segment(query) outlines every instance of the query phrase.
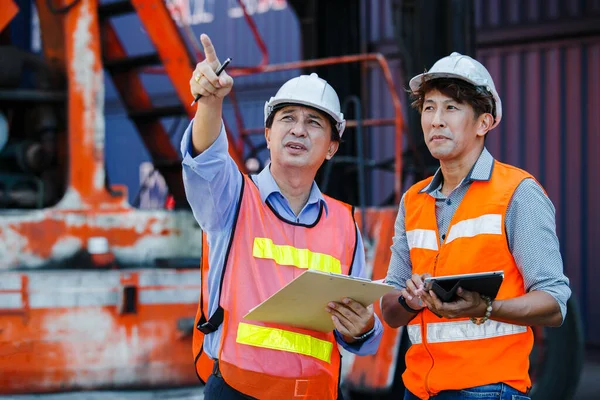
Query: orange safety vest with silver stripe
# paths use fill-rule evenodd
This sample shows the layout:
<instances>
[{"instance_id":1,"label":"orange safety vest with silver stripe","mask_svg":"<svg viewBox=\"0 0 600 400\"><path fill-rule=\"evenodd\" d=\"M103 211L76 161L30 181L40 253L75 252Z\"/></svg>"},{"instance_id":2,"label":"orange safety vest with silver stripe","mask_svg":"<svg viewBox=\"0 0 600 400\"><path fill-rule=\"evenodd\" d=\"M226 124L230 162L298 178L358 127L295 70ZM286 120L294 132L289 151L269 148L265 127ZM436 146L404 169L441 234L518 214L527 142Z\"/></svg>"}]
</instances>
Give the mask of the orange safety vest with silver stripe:
<instances>
[{"instance_id":1,"label":"orange safety vest with silver stripe","mask_svg":"<svg viewBox=\"0 0 600 400\"><path fill-rule=\"evenodd\" d=\"M513 298L525 294L523 278L510 252L504 223L508 206L515 190L523 180L532 177L524 171L495 161L491 179L487 181L473 181L451 221L445 242L440 246L435 209L435 198L421 191L431 182L430 178L414 185L405 195L406 233L410 251L413 273L437 276L496 271L504 270L504 279L497 296L498 300ZM403 375L403 380L407 388L420 399L426 399L443 390L458 390L482 385L502 382L524 392L531 386L528 370L529 366L529 355L533 345L532 328L500 322L492 319L478 326L467 319L440 319L425 307L406 327L412 344L406 356L406 370Z\"/></svg>"},{"instance_id":2,"label":"orange safety vest with silver stripe","mask_svg":"<svg viewBox=\"0 0 600 400\"><path fill-rule=\"evenodd\" d=\"M223 312L223 328L218 358L221 375L230 386L247 395L262 399L303 398L336 399L340 376L340 355L333 332L325 333L276 324L243 320L248 311L265 300L307 269L350 275L357 242L357 233L352 207L326 196L328 211L326 216L322 206L316 222L309 226L286 221L268 205L262 202L258 188L249 177L244 176L238 212L223 275L220 302ZM196 328L194 334L194 352L196 356L196 370L200 378L206 382L213 364L201 351L203 334ZM206 320L205 316L207 293L203 283L203 293L196 321Z\"/></svg>"}]
</instances>

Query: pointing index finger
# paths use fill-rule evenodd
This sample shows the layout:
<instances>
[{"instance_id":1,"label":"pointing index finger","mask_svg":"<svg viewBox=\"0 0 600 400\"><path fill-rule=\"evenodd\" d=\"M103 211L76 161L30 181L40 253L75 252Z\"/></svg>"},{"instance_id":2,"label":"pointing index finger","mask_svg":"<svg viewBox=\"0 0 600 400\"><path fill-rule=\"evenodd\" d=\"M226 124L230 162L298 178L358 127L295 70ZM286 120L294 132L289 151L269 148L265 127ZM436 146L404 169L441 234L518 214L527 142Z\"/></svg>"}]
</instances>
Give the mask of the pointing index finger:
<instances>
[{"instance_id":1,"label":"pointing index finger","mask_svg":"<svg viewBox=\"0 0 600 400\"><path fill-rule=\"evenodd\" d=\"M206 34L202 34L200 38L203 46L206 59L206 61L212 65L220 63L217 57L215 49L210 38Z\"/></svg>"}]
</instances>

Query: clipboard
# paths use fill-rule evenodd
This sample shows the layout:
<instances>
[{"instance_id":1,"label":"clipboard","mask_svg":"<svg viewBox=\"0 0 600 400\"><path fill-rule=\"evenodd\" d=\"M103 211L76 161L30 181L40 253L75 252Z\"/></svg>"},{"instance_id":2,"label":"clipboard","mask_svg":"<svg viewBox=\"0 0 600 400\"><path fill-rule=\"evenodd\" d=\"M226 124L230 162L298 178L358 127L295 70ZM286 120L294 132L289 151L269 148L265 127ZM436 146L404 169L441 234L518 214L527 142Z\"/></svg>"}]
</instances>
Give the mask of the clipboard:
<instances>
[{"instance_id":1,"label":"clipboard","mask_svg":"<svg viewBox=\"0 0 600 400\"><path fill-rule=\"evenodd\" d=\"M340 301L347 296L366 306L370 305L395 288L390 285L365 279L313 270L307 270L260 304L249 311L243 318L247 320L276 323L323 332L331 332L334 328L331 316L325 309L328 303L332 301Z\"/></svg>"}]
</instances>

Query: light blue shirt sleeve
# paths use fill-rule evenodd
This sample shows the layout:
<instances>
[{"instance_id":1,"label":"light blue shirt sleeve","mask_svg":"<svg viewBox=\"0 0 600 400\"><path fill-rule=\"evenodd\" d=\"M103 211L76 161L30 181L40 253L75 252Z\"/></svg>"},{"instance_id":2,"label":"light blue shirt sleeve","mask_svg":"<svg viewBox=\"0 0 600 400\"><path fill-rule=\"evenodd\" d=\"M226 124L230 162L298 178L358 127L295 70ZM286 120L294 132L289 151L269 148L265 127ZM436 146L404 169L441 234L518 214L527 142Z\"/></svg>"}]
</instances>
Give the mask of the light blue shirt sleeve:
<instances>
[{"instance_id":1,"label":"light blue shirt sleeve","mask_svg":"<svg viewBox=\"0 0 600 400\"><path fill-rule=\"evenodd\" d=\"M540 186L532 179L525 179L515 190L506 214L506 228L510 250L516 263L523 276L524 284L527 291L540 290L548 293L555 298L560 307L564 323L567 311L567 302L571 295L569 280L564 274L559 242L556 232L555 209L551 201Z\"/></svg>"},{"instance_id":2,"label":"light blue shirt sleeve","mask_svg":"<svg viewBox=\"0 0 600 400\"><path fill-rule=\"evenodd\" d=\"M209 292L208 307L208 317L213 314L219 305L220 291L220 280L224 264L226 251L233 226L236 210L239 200L242 181L242 177L235 163L228 153L228 144L227 137L223 124L218 137L212 145L196 157L192 157L192 121L186 130L181 140L182 172L186 196L195 218L206 233L210 249L209 260L210 267L207 280ZM204 348L208 356L212 358L218 357L218 351L222 330L222 324L215 333L205 336Z\"/></svg>"},{"instance_id":3,"label":"light blue shirt sleeve","mask_svg":"<svg viewBox=\"0 0 600 400\"><path fill-rule=\"evenodd\" d=\"M383 327L381 321L375 313L375 319L374 332L368 339L361 343L357 344L349 344L345 342L339 332L334 330L337 342L345 349L350 352L360 356L374 354L377 352L383 333ZM366 263L364 245L358 226L356 228L358 232L357 239L356 255L355 256L351 276L363 278L371 278L366 276Z\"/></svg>"},{"instance_id":4,"label":"light blue shirt sleeve","mask_svg":"<svg viewBox=\"0 0 600 400\"><path fill-rule=\"evenodd\" d=\"M406 281L412 277L412 263L410 257L410 250L407 237L405 223L405 213L404 194L400 202L398 212L395 223L395 233L393 239L393 243L391 247L391 257L385 282L393 286L397 289L404 289L406 286Z\"/></svg>"},{"instance_id":5,"label":"light blue shirt sleeve","mask_svg":"<svg viewBox=\"0 0 600 400\"><path fill-rule=\"evenodd\" d=\"M182 137L181 146L183 177L186 196L195 217L202 229L208 232L217 231L225 231L232 228L236 209L239 199L242 181L242 177L235 163L228 153L228 142L223 124L219 135L213 144L207 149L196 157L192 157L192 121Z\"/></svg>"}]
</instances>

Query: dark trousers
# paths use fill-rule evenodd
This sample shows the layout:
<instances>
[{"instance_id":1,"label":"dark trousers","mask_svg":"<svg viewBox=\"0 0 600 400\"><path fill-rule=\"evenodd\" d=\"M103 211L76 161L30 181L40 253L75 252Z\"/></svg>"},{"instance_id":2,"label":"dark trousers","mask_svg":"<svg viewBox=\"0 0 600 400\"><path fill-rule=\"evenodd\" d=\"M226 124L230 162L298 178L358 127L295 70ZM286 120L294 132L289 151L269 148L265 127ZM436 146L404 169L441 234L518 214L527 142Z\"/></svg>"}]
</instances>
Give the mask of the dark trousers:
<instances>
[{"instance_id":1,"label":"dark trousers","mask_svg":"<svg viewBox=\"0 0 600 400\"><path fill-rule=\"evenodd\" d=\"M245 395L228 385L220 375L218 376L214 374L208 378L204 390L204 400L232 400L253 399L252 397Z\"/></svg>"},{"instance_id":2,"label":"dark trousers","mask_svg":"<svg viewBox=\"0 0 600 400\"><path fill-rule=\"evenodd\" d=\"M227 384L221 375L217 364L214 369L212 374L207 381L204 390L204 400L238 400L255 399L236 390ZM340 388L338 392L338 400L343 400L343 396Z\"/></svg>"}]
</instances>

